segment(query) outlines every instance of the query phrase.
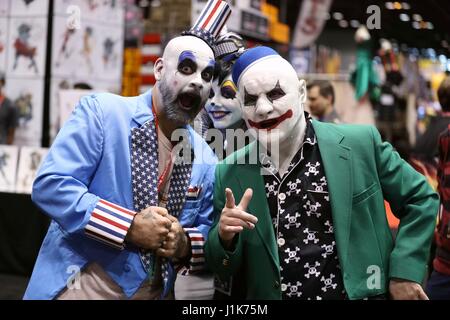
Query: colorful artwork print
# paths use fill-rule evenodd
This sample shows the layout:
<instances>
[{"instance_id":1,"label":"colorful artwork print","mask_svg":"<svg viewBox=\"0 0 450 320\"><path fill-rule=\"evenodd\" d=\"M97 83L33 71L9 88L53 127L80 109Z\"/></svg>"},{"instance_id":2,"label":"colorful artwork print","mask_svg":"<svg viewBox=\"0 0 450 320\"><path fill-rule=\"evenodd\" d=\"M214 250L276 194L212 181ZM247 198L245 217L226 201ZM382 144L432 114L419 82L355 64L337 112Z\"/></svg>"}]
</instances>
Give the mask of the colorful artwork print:
<instances>
[{"instance_id":1,"label":"colorful artwork print","mask_svg":"<svg viewBox=\"0 0 450 320\"><path fill-rule=\"evenodd\" d=\"M20 150L19 162L17 174L16 187L16 192L30 194L32 190L32 184L36 177L38 170L48 151L49 150L44 148L30 147L22 147Z\"/></svg>"},{"instance_id":2,"label":"colorful artwork print","mask_svg":"<svg viewBox=\"0 0 450 320\"><path fill-rule=\"evenodd\" d=\"M43 18L37 18L33 19L25 18L11 18L9 24L8 57L8 73L12 76L21 76L30 77L43 76L45 71L45 62L47 26L47 19Z\"/></svg>"},{"instance_id":3,"label":"colorful artwork print","mask_svg":"<svg viewBox=\"0 0 450 320\"><path fill-rule=\"evenodd\" d=\"M48 15L49 6L49 2L54 0L15 0L11 2L10 15L13 17L25 17L23 16L34 17L41 16L43 17ZM54 1L59 2L60 0ZM3 1L5 0L0 0Z\"/></svg>"},{"instance_id":4,"label":"colorful artwork print","mask_svg":"<svg viewBox=\"0 0 450 320\"><path fill-rule=\"evenodd\" d=\"M28 145L31 146L41 146L42 127L44 81L40 79L31 79L15 78L9 77L6 82L6 92L8 92L10 98L16 105L19 110L19 125L15 132L14 144L22 146Z\"/></svg>"},{"instance_id":5,"label":"colorful artwork print","mask_svg":"<svg viewBox=\"0 0 450 320\"><path fill-rule=\"evenodd\" d=\"M0 192L15 192L16 178L17 167L18 161L19 148L15 146L0 145Z\"/></svg>"}]
</instances>

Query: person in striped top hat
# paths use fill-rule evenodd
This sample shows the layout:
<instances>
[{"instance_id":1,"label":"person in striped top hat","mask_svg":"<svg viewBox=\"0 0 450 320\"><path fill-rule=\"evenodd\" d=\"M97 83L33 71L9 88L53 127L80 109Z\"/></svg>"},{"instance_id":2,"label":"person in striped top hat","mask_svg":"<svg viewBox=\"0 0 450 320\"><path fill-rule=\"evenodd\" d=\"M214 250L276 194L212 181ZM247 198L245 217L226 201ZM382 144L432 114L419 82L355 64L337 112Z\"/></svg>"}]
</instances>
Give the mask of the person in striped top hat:
<instances>
[{"instance_id":1,"label":"person in striped top hat","mask_svg":"<svg viewBox=\"0 0 450 320\"><path fill-rule=\"evenodd\" d=\"M32 199L52 220L38 257L24 299L169 299L173 297L173 288L177 272L181 268L185 274L200 272L205 269L204 245L212 220L212 192L216 157L201 137L188 125L203 107L210 91L215 63L215 55L212 47L214 39L229 16L229 7L226 2L211 0L205 8L202 22L188 34L174 38L167 45L161 58L156 61L154 68L156 84L153 89L137 97L123 97L106 93L83 97L55 140L37 175L33 188Z\"/></svg>"}]
</instances>

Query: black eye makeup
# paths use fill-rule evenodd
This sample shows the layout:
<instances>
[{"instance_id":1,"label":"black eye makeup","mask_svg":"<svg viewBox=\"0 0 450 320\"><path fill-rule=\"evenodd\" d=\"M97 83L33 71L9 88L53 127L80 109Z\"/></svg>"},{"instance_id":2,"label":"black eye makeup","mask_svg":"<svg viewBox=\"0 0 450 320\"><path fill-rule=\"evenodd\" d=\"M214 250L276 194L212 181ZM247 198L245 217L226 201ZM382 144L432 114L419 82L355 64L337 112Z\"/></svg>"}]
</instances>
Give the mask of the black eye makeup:
<instances>
[{"instance_id":1,"label":"black eye makeup","mask_svg":"<svg viewBox=\"0 0 450 320\"><path fill-rule=\"evenodd\" d=\"M273 89L269 92L266 95L270 102L272 102L284 96L285 96L285 92L282 89L280 85L279 81L278 81L274 89Z\"/></svg>"},{"instance_id":2,"label":"black eye makeup","mask_svg":"<svg viewBox=\"0 0 450 320\"><path fill-rule=\"evenodd\" d=\"M208 67L204 69L201 74L203 80L207 82L208 82L212 81L214 70L214 68L212 67Z\"/></svg>"},{"instance_id":3,"label":"black eye makeup","mask_svg":"<svg viewBox=\"0 0 450 320\"><path fill-rule=\"evenodd\" d=\"M244 88L244 105L247 106L256 106L257 99L258 97L256 95L252 95L248 93L245 87Z\"/></svg>"},{"instance_id":4,"label":"black eye makeup","mask_svg":"<svg viewBox=\"0 0 450 320\"><path fill-rule=\"evenodd\" d=\"M193 61L192 60L187 58L187 59L182 60L178 65L178 71L185 75L190 75L196 72L197 68L197 64Z\"/></svg>"},{"instance_id":5,"label":"black eye makeup","mask_svg":"<svg viewBox=\"0 0 450 320\"><path fill-rule=\"evenodd\" d=\"M221 94L224 98L229 99L235 99L236 97L237 90L234 84L229 80L228 80L224 82L221 87Z\"/></svg>"}]
</instances>

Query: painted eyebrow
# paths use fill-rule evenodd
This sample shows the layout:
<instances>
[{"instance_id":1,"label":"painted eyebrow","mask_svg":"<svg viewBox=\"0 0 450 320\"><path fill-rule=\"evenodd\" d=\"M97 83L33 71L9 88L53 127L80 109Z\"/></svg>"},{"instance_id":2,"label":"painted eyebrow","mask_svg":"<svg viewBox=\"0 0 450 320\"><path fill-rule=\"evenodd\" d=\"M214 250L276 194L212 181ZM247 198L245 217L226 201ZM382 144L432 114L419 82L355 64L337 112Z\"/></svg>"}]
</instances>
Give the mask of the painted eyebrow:
<instances>
[{"instance_id":1,"label":"painted eyebrow","mask_svg":"<svg viewBox=\"0 0 450 320\"><path fill-rule=\"evenodd\" d=\"M215 60L211 59L210 59L208 64L207 67L210 67L215 68L215 64L216 64Z\"/></svg>"},{"instance_id":2,"label":"painted eyebrow","mask_svg":"<svg viewBox=\"0 0 450 320\"><path fill-rule=\"evenodd\" d=\"M184 51L180 54L179 58L178 63L180 63L185 60L188 59L194 62L196 62L196 58L192 51Z\"/></svg>"}]
</instances>

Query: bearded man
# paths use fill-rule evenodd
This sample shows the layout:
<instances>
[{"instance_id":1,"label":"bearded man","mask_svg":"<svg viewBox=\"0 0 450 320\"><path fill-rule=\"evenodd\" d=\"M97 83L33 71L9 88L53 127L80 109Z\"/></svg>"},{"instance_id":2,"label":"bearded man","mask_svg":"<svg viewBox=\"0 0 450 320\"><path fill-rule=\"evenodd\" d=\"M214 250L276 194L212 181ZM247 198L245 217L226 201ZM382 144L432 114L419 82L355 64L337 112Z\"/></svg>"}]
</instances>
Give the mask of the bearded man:
<instances>
[{"instance_id":1,"label":"bearded man","mask_svg":"<svg viewBox=\"0 0 450 320\"><path fill-rule=\"evenodd\" d=\"M202 138L188 125L204 106L210 92L215 62L213 49L214 39L219 33L230 13L229 4L220 0L210 0L193 29L168 43L161 58L155 63L154 72L157 81L154 89L138 97L126 98L109 94L98 94L83 98L57 137L34 182L32 199L53 220L39 254L25 297L29 299L170 299L178 267L183 267L187 273L204 269L203 244L211 224L213 176L216 158ZM182 149L172 138L178 128L184 133Z\"/></svg>"},{"instance_id":2,"label":"bearded man","mask_svg":"<svg viewBox=\"0 0 450 320\"><path fill-rule=\"evenodd\" d=\"M398 156L390 144L381 141L378 131L371 126L337 125L315 121L302 109L307 97L305 81L299 79L293 67L273 50L266 47L256 47L240 55L233 68L233 78L243 104L243 116L250 131L257 140L233 154L217 165L214 192L215 219L206 243L206 260L211 269L223 280L242 270L248 299L363 299L368 298L427 299L421 285L425 275L428 255L438 209L438 198L424 178ZM386 217L384 199L388 200L400 223L396 241L392 237Z\"/></svg>"}]
</instances>

